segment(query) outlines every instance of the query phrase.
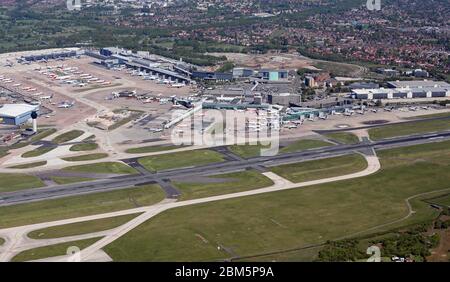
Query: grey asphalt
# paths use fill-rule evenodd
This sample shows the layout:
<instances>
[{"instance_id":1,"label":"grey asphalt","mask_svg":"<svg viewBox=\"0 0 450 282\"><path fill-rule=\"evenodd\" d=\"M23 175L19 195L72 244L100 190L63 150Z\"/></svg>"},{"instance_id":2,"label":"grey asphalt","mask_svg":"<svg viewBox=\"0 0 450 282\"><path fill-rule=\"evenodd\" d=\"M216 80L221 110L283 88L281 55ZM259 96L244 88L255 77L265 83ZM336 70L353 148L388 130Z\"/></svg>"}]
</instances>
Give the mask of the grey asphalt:
<instances>
[{"instance_id":1,"label":"grey asphalt","mask_svg":"<svg viewBox=\"0 0 450 282\"><path fill-rule=\"evenodd\" d=\"M271 157L257 157L245 160L236 160L220 162L202 166L176 169L149 174L139 175L128 175L116 177L110 179L63 185L59 185L18 191L5 193L0 193L0 206L12 205L17 204L76 195L89 193L122 189L145 183L164 183L164 179L189 177L195 175L210 175L238 171L249 168L258 168L274 166L284 164L349 154L362 150L367 152L368 149L374 150L379 150L411 145L434 142L446 140L450 140L450 131L394 138L369 143L365 142L353 145L339 145L273 156ZM173 196L177 193L173 191L168 193Z\"/></svg>"}]
</instances>

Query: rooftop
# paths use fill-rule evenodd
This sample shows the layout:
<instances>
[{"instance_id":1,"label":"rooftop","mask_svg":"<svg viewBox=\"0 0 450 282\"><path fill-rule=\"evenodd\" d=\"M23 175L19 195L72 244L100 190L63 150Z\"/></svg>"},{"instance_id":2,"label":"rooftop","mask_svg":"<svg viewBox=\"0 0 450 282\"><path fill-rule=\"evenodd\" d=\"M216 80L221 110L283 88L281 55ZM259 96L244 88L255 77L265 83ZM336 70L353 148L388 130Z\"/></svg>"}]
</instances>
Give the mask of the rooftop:
<instances>
[{"instance_id":1,"label":"rooftop","mask_svg":"<svg viewBox=\"0 0 450 282\"><path fill-rule=\"evenodd\" d=\"M441 87L450 88L450 84L444 81L435 81L425 80L421 81L415 80L411 80L413 81L394 81L388 82L389 85L396 88L403 88L407 87L411 88L436 87Z\"/></svg>"},{"instance_id":2,"label":"rooftop","mask_svg":"<svg viewBox=\"0 0 450 282\"><path fill-rule=\"evenodd\" d=\"M14 118L23 114L36 110L39 106L26 104L2 104L4 105L0 105L0 117L9 117Z\"/></svg>"}]
</instances>

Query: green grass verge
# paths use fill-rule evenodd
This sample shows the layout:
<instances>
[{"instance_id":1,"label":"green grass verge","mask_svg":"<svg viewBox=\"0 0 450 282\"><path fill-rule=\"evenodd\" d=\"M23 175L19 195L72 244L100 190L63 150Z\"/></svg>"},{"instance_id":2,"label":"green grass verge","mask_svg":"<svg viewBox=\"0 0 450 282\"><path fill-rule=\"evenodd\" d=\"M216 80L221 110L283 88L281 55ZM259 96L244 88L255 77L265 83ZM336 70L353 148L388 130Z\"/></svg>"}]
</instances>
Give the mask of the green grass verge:
<instances>
[{"instance_id":1,"label":"green grass verge","mask_svg":"<svg viewBox=\"0 0 450 282\"><path fill-rule=\"evenodd\" d=\"M51 180L60 185L67 184L83 182L95 180L95 179L88 178L74 177L58 177L54 176L50 178L52 179Z\"/></svg>"},{"instance_id":2,"label":"green grass verge","mask_svg":"<svg viewBox=\"0 0 450 282\"><path fill-rule=\"evenodd\" d=\"M131 148L126 150L125 152L131 154L136 154L149 153L156 152L167 151L182 148L186 146L169 145L167 146L150 146L135 148Z\"/></svg>"},{"instance_id":3,"label":"green grass verge","mask_svg":"<svg viewBox=\"0 0 450 282\"><path fill-rule=\"evenodd\" d=\"M434 114L422 115L406 118L408 120L426 119L429 118L439 118L450 117L450 112L446 112L444 113L438 113Z\"/></svg>"},{"instance_id":4,"label":"green grass verge","mask_svg":"<svg viewBox=\"0 0 450 282\"><path fill-rule=\"evenodd\" d=\"M64 219L84 216L146 206L154 204L164 199L165 195L161 188L157 185L148 185L144 186L136 187L126 189L62 198L9 206L0 207L0 228L10 227Z\"/></svg>"},{"instance_id":5,"label":"green grass verge","mask_svg":"<svg viewBox=\"0 0 450 282\"><path fill-rule=\"evenodd\" d=\"M90 151L98 149L99 145L96 143L84 143L82 144L77 144L72 146L69 150L72 151Z\"/></svg>"},{"instance_id":6,"label":"green grass verge","mask_svg":"<svg viewBox=\"0 0 450 282\"><path fill-rule=\"evenodd\" d=\"M40 147L31 151L26 152L23 154L22 155L23 158L28 158L40 156L49 152L56 148L56 147L55 147L44 146Z\"/></svg>"},{"instance_id":7,"label":"green grass verge","mask_svg":"<svg viewBox=\"0 0 450 282\"><path fill-rule=\"evenodd\" d=\"M261 150L270 148L270 146L263 145L259 144L255 145L244 144L240 145L236 145L228 146L228 149L233 153L243 158L249 158L261 156Z\"/></svg>"},{"instance_id":8,"label":"green grass verge","mask_svg":"<svg viewBox=\"0 0 450 282\"><path fill-rule=\"evenodd\" d=\"M88 154L79 156L62 158L64 160L69 162L86 161L95 160L104 158L108 157L108 154L106 153L98 153L94 154Z\"/></svg>"},{"instance_id":9,"label":"green grass verge","mask_svg":"<svg viewBox=\"0 0 450 282\"><path fill-rule=\"evenodd\" d=\"M360 142L358 137L355 134L347 132L337 132L333 133L330 133L324 134L324 136L330 139L338 142L344 144L356 144Z\"/></svg>"},{"instance_id":10,"label":"green grass verge","mask_svg":"<svg viewBox=\"0 0 450 282\"><path fill-rule=\"evenodd\" d=\"M447 195L446 195L434 198L428 199L428 201L432 203L437 205L450 207L450 194L449 194Z\"/></svg>"},{"instance_id":11,"label":"green grass verge","mask_svg":"<svg viewBox=\"0 0 450 282\"><path fill-rule=\"evenodd\" d=\"M119 162L104 162L100 163L91 164L75 166L70 166L62 169L63 171L76 172L94 173L115 174L135 174L138 172L131 167Z\"/></svg>"},{"instance_id":12,"label":"green grass verge","mask_svg":"<svg viewBox=\"0 0 450 282\"><path fill-rule=\"evenodd\" d=\"M333 144L325 141L319 140L300 140L293 142L282 148L279 151L281 154L301 151L315 148L319 148L333 145ZM249 158L261 156L261 149L265 149L270 148L270 146L262 145L261 144L255 145L250 145L247 144L243 145L233 145L228 147L229 150L235 154L243 158Z\"/></svg>"},{"instance_id":13,"label":"green grass verge","mask_svg":"<svg viewBox=\"0 0 450 282\"><path fill-rule=\"evenodd\" d=\"M405 217L409 213L405 202L406 198L426 192L450 188L450 148L447 143L446 149L441 150L441 155L447 155L438 163L423 161L405 163L388 168L370 176L308 187L196 205L169 210L151 219L104 248L107 253L116 261L213 261L238 256L247 256L301 247L321 243L367 230ZM416 212L409 218L396 224L381 227L367 233L384 231L432 219L437 215L437 211L418 199L411 202ZM426 147L422 152L427 153Z\"/></svg>"},{"instance_id":14,"label":"green grass verge","mask_svg":"<svg viewBox=\"0 0 450 282\"><path fill-rule=\"evenodd\" d=\"M279 175L295 183L309 181L318 179L327 178L353 173L364 170L367 166L367 163L364 157L358 154L352 154L354 155L349 155L304 162L271 167L270 170Z\"/></svg>"},{"instance_id":15,"label":"green grass verge","mask_svg":"<svg viewBox=\"0 0 450 282\"><path fill-rule=\"evenodd\" d=\"M180 200L184 200L207 197L212 196L232 193L249 190L271 186L273 183L270 179L256 171L252 170L247 171L209 176L211 178L216 178L223 179L223 182L201 183L175 182L173 183L181 193Z\"/></svg>"},{"instance_id":16,"label":"green grass verge","mask_svg":"<svg viewBox=\"0 0 450 282\"><path fill-rule=\"evenodd\" d=\"M60 144L65 143L69 141L73 140L83 135L84 133L84 131L80 130L73 130L68 132L67 132L56 137L52 140L53 143Z\"/></svg>"},{"instance_id":17,"label":"green grass verge","mask_svg":"<svg viewBox=\"0 0 450 282\"><path fill-rule=\"evenodd\" d=\"M47 161L40 161L42 162L37 162L25 164L13 166L12 166L8 168L17 169L24 169L37 167L46 165L47 163Z\"/></svg>"},{"instance_id":18,"label":"green grass verge","mask_svg":"<svg viewBox=\"0 0 450 282\"><path fill-rule=\"evenodd\" d=\"M193 166L198 166L225 161L222 155L216 152L209 150L195 150L193 151L188 151L173 153L144 157L139 159L138 162L148 170L151 171L157 171Z\"/></svg>"},{"instance_id":19,"label":"green grass verge","mask_svg":"<svg viewBox=\"0 0 450 282\"><path fill-rule=\"evenodd\" d=\"M49 246L32 249L22 252L12 258L11 262L22 262L36 260L41 259L58 256L66 255L69 247L75 246L82 250L83 249L97 242L100 238L94 238L90 239L82 240L65 243L58 244Z\"/></svg>"},{"instance_id":20,"label":"green grass verge","mask_svg":"<svg viewBox=\"0 0 450 282\"><path fill-rule=\"evenodd\" d=\"M117 227L126 223L139 215L137 214L130 214L116 217L100 219L64 225L52 227L47 228L33 231L28 234L28 237L34 239L47 239L56 238L86 234L108 230Z\"/></svg>"},{"instance_id":21,"label":"green grass verge","mask_svg":"<svg viewBox=\"0 0 450 282\"><path fill-rule=\"evenodd\" d=\"M372 140L379 140L387 138L416 134L432 132L437 131L450 130L450 119L444 119L442 120L435 120L421 121L406 123L396 124L390 125L369 129L369 135Z\"/></svg>"},{"instance_id":22,"label":"green grass verge","mask_svg":"<svg viewBox=\"0 0 450 282\"><path fill-rule=\"evenodd\" d=\"M29 175L23 174L0 173L0 192L9 192L26 189L42 187L44 186L44 183L37 177Z\"/></svg>"}]
</instances>

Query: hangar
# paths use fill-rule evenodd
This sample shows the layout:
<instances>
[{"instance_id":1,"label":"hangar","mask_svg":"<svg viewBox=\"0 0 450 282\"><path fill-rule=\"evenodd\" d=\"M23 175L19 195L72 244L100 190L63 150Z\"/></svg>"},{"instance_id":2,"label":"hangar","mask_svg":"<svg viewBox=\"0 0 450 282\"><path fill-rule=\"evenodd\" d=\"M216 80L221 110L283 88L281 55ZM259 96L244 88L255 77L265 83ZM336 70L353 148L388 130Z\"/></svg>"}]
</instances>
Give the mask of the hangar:
<instances>
[{"instance_id":1,"label":"hangar","mask_svg":"<svg viewBox=\"0 0 450 282\"><path fill-rule=\"evenodd\" d=\"M15 125L20 125L25 123L32 118L31 117L32 112L39 112L39 105L19 104L4 104L0 106L0 124Z\"/></svg>"}]
</instances>

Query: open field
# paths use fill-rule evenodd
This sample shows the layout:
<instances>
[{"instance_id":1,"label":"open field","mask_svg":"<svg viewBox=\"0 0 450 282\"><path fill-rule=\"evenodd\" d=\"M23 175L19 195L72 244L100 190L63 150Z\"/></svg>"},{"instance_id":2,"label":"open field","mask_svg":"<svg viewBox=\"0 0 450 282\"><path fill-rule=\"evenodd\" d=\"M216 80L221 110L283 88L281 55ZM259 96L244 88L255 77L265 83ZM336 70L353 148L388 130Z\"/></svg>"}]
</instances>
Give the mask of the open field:
<instances>
[{"instance_id":1,"label":"open field","mask_svg":"<svg viewBox=\"0 0 450 282\"><path fill-rule=\"evenodd\" d=\"M89 178L71 177L60 177L54 176L50 178L52 179L51 180L58 184L63 185L61 184L66 184L82 182L94 180Z\"/></svg>"},{"instance_id":2,"label":"open field","mask_svg":"<svg viewBox=\"0 0 450 282\"><path fill-rule=\"evenodd\" d=\"M108 154L104 153L97 153L95 154L91 154L83 155L79 156L62 158L64 160L70 162L84 161L95 160L104 158L108 157Z\"/></svg>"},{"instance_id":3,"label":"open field","mask_svg":"<svg viewBox=\"0 0 450 282\"><path fill-rule=\"evenodd\" d=\"M105 251L116 261L211 261L302 247L327 241L369 230L372 233L413 224L434 218L438 213L418 198L410 202L416 212L409 217L405 199L422 193L446 189L450 189L450 177L448 173L450 166L450 145L446 144L433 144L423 147L419 146L380 152L381 158L392 157L398 153L408 157L421 159L421 152L426 155L429 147L437 146L434 153L440 151L442 156L439 162L419 161L398 163L371 176L292 190L246 197L170 210L155 217L106 247ZM383 225L391 222L397 222L391 225Z\"/></svg>"},{"instance_id":4,"label":"open field","mask_svg":"<svg viewBox=\"0 0 450 282\"><path fill-rule=\"evenodd\" d=\"M0 173L0 192L8 192L20 190L25 189L36 188L44 186L44 183L38 178L34 176L23 174L10 174Z\"/></svg>"},{"instance_id":5,"label":"open field","mask_svg":"<svg viewBox=\"0 0 450 282\"><path fill-rule=\"evenodd\" d=\"M442 206L445 206L450 207L450 194L446 195L444 195L436 198L432 198L427 200L428 202Z\"/></svg>"},{"instance_id":6,"label":"open field","mask_svg":"<svg viewBox=\"0 0 450 282\"><path fill-rule=\"evenodd\" d=\"M119 190L62 198L17 205L0 207L0 228L10 227L57 220L84 216L140 207L154 204L164 199L165 195L161 188L157 185L148 185L144 186L130 188Z\"/></svg>"},{"instance_id":7,"label":"open field","mask_svg":"<svg viewBox=\"0 0 450 282\"><path fill-rule=\"evenodd\" d=\"M351 133L347 132L337 132L333 133L328 133L323 135L328 138L336 141L343 144L355 144L359 143L359 140L357 136Z\"/></svg>"},{"instance_id":8,"label":"open field","mask_svg":"<svg viewBox=\"0 0 450 282\"><path fill-rule=\"evenodd\" d=\"M93 143L89 142L91 143L86 143L74 145L70 148L70 151L90 151L98 149L99 145L97 143Z\"/></svg>"},{"instance_id":9,"label":"open field","mask_svg":"<svg viewBox=\"0 0 450 282\"><path fill-rule=\"evenodd\" d=\"M122 163L116 162L105 162L101 163L89 164L85 165L73 166L67 167L63 169L64 171L77 172L97 173L114 174L133 174L137 173L137 171L130 167Z\"/></svg>"},{"instance_id":10,"label":"open field","mask_svg":"<svg viewBox=\"0 0 450 282\"><path fill-rule=\"evenodd\" d=\"M437 131L450 130L450 119L445 119L441 120L420 121L409 123L405 123L383 126L384 127L373 128L369 130L369 135L372 140L379 140L381 139L414 134L425 133Z\"/></svg>"},{"instance_id":11,"label":"open field","mask_svg":"<svg viewBox=\"0 0 450 282\"><path fill-rule=\"evenodd\" d=\"M47 163L47 161L40 161L42 162L37 162L25 164L13 166L12 166L8 168L17 169L24 169L37 167L46 165Z\"/></svg>"},{"instance_id":12,"label":"open field","mask_svg":"<svg viewBox=\"0 0 450 282\"><path fill-rule=\"evenodd\" d=\"M187 151L183 152L171 153L140 158L138 162L148 170L151 171L157 171L193 166L198 166L225 161L222 155L216 152L209 150L195 150L193 151Z\"/></svg>"},{"instance_id":13,"label":"open field","mask_svg":"<svg viewBox=\"0 0 450 282\"><path fill-rule=\"evenodd\" d=\"M57 144L60 144L65 143L72 140L77 138L84 134L84 131L80 130L73 130L68 132L67 132L56 137L51 141Z\"/></svg>"},{"instance_id":14,"label":"open field","mask_svg":"<svg viewBox=\"0 0 450 282\"><path fill-rule=\"evenodd\" d=\"M149 146L134 148L128 149L124 152L131 154L135 154L150 153L154 152L167 151L182 148L186 146L168 145L166 146Z\"/></svg>"},{"instance_id":15,"label":"open field","mask_svg":"<svg viewBox=\"0 0 450 282\"><path fill-rule=\"evenodd\" d=\"M252 170L247 171L209 176L210 178L224 181L214 181L210 183L200 183L178 182L173 183L181 193L180 200L185 200L232 193L249 190L266 187L273 185L273 182L268 178L256 171Z\"/></svg>"},{"instance_id":16,"label":"open field","mask_svg":"<svg viewBox=\"0 0 450 282\"><path fill-rule=\"evenodd\" d=\"M26 152L23 154L22 155L23 158L28 158L40 156L49 152L56 148L57 147L53 147L47 146L49 147L43 146L36 149Z\"/></svg>"},{"instance_id":17,"label":"open field","mask_svg":"<svg viewBox=\"0 0 450 282\"><path fill-rule=\"evenodd\" d=\"M298 140L280 149L279 153L288 153L301 151L309 149L324 147L332 145L331 143L325 141L319 140ZM257 145L252 145L246 144L244 145L233 145L228 147L230 151L239 156L243 158L248 158L257 157L261 155L261 149L266 149L271 147L269 146L259 144Z\"/></svg>"},{"instance_id":18,"label":"open field","mask_svg":"<svg viewBox=\"0 0 450 282\"><path fill-rule=\"evenodd\" d=\"M98 232L111 229L119 226L126 223L134 218L140 214L129 214L131 215L126 215L115 217L95 220L70 224L58 226L37 230L30 232L27 236L34 239L47 239L64 237L69 236L74 236L78 235L91 233Z\"/></svg>"},{"instance_id":19,"label":"open field","mask_svg":"<svg viewBox=\"0 0 450 282\"><path fill-rule=\"evenodd\" d=\"M18 254L10 261L15 262L24 262L26 261L42 259L50 257L65 255L67 254L67 249L70 247L75 246L79 248L79 249L83 249L91 245L97 241L102 238L94 238L90 239L64 243L43 247L28 250Z\"/></svg>"},{"instance_id":20,"label":"open field","mask_svg":"<svg viewBox=\"0 0 450 282\"><path fill-rule=\"evenodd\" d=\"M328 178L352 173L363 170L367 167L367 163L364 158L364 157L358 154L349 155L304 162L271 167L270 170L279 175L295 183L309 181L324 178Z\"/></svg>"}]
</instances>

